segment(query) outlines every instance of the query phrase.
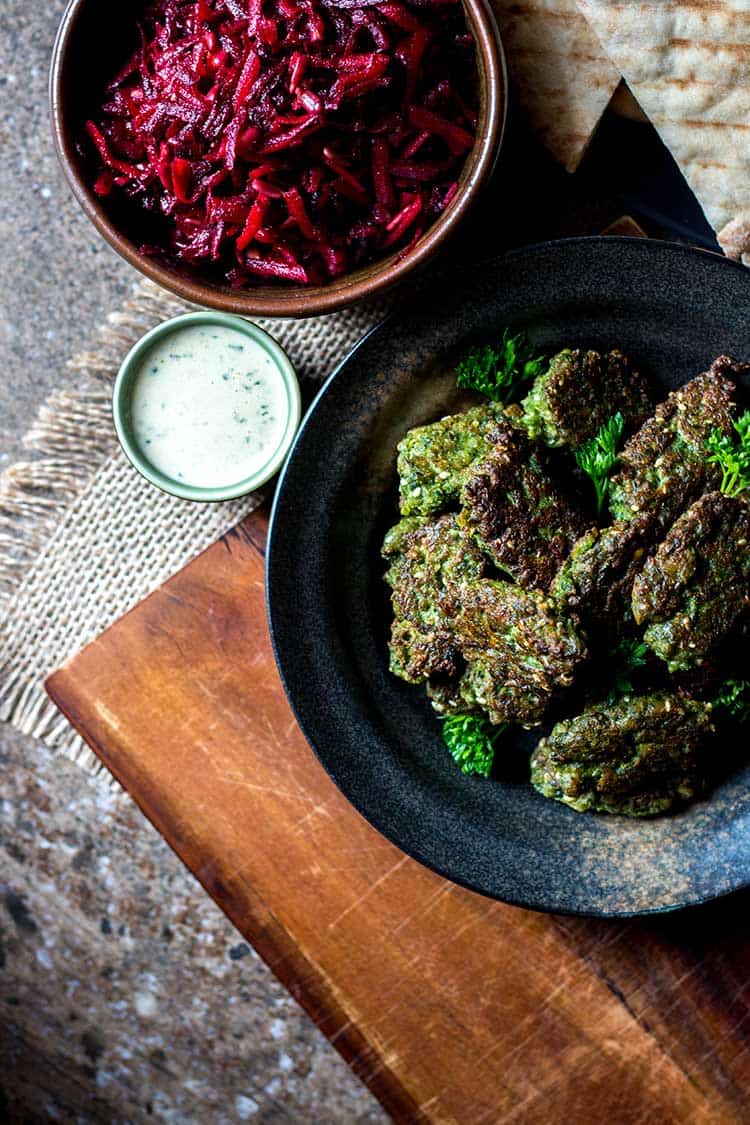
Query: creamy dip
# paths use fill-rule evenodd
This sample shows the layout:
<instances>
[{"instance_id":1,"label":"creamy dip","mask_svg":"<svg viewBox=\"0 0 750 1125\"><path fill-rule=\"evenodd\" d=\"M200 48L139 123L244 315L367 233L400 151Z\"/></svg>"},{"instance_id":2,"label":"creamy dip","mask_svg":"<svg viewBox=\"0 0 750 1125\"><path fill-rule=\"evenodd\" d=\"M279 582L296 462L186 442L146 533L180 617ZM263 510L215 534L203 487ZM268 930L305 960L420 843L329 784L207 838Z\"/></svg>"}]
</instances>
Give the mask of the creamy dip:
<instances>
[{"instance_id":1,"label":"creamy dip","mask_svg":"<svg viewBox=\"0 0 750 1125\"><path fill-rule=\"evenodd\" d=\"M263 347L241 331L215 324L193 324L166 335L147 351L135 375L131 399L133 438L150 464L169 478L193 486L211 488L229 487L251 476L269 461L284 437L288 415L287 389L280 371Z\"/></svg>"}]
</instances>

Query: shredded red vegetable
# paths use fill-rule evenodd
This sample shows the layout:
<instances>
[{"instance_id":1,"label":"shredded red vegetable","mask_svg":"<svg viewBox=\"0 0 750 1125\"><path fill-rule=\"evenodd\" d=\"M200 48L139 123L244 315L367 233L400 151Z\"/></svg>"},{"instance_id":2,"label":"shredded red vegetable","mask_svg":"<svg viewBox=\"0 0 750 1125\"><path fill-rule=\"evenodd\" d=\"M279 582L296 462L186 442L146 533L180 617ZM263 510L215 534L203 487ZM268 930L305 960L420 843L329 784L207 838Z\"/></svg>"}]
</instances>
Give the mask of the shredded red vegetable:
<instances>
[{"instance_id":1,"label":"shredded red vegetable","mask_svg":"<svg viewBox=\"0 0 750 1125\"><path fill-rule=\"evenodd\" d=\"M85 124L94 190L100 197L130 198L130 222L138 206L157 218L156 233L143 248L174 266L225 278L237 288L269 283L321 284L394 250L408 253L455 194L459 172L474 142L477 120L475 47L458 0L154 0L146 7L138 48L110 84L98 114Z\"/></svg>"}]
</instances>

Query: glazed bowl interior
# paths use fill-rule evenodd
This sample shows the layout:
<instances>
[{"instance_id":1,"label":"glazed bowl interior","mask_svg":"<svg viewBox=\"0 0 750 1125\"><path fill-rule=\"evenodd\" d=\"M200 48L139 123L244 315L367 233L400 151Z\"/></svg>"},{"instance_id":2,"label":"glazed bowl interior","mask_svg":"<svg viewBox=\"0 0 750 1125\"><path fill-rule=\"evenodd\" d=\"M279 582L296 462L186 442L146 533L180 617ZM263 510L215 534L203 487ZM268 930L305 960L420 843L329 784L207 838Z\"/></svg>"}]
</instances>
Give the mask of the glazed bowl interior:
<instances>
[{"instance_id":1,"label":"glazed bowl interior","mask_svg":"<svg viewBox=\"0 0 750 1125\"><path fill-rule=\"evenodd\" d=\"M145 213L137 204L124 198L100 200L91 187L96 175L87 146L81 144L84 122L95 111L107 82L133 51L139 40L137 22L145 3L131 0L115 5L103 5L93 0L71 0L62 21L54 49L50 79L51 110L55 144L67 179L84 212L114 249L139 271L186 300L223 311L247 315L305 316L328 312L383 291L429 260L458 226L492 173L502 138L506 106L506 75L502 48L493 17L483 0L463 0L467 21L476 41L479 84L479 116L476 142L463 167L456 196L407 256L390 255L322 286L238 289L198 274L181 273L140 252L143 243L163 241L157 219Z\"/></svg>"}]
</instances>

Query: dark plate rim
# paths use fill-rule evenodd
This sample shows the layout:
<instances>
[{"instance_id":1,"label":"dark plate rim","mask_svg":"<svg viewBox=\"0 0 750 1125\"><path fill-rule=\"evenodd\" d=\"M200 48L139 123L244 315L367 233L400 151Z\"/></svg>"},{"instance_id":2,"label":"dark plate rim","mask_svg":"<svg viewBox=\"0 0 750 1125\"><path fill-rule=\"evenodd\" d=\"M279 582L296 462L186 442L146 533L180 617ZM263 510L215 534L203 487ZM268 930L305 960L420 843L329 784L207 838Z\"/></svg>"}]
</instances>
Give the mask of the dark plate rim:
<instances>
[{"instance_id":1,"label":"dark plate rim","mask_svg":"<svg viewBox=\"0 0 750 1125\"><path fill-rule=\"evenodd\" d=\"M508 894L501 897L464 878L460 878L441 864L426 859L417 847L404 848L399 839L399 833L386 828L378 815L364 810L343 788L299 710L285 672L274 612L274 545L285 483L298 449L305 439L321 401L355 356L371 338L408 314L408 306L389 314L365 333L349 350L327 377L308 408L277 481L270 515L265 564L265 595L267 618L275 662L291 710L308 744L327 775L354 810L384 838L427 869L457 885L491 900L539 913L573 917L622 919L663 915L697 908L750 888L750 872L740 873L737 881L718 886L714 893L695 896L656 907L633 910L601 909L588 910L559 907ZM747 267L715 251L674 241L618 235L599 235L570 237L527 244L500 255L490 256L474 266L463 268L453 276L458 289L463 275L480 266L508 262L532 253L563 247L601 242L642 246L646 255L656 248L690 257L705 257L747 276ZM420 303L426 298L423 292L416 302Z\"/></svg>"}]
</instances>

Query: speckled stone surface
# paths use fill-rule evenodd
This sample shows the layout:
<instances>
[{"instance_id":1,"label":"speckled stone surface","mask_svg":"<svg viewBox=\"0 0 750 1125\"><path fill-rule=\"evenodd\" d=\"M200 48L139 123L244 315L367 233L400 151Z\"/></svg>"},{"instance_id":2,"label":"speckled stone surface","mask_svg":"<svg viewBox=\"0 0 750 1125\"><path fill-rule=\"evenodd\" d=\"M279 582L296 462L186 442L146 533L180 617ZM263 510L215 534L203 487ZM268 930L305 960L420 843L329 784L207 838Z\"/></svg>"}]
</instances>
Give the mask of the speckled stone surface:
<instances>
[{"instance_id":1,"label":"speckled stone surface","mask_svg":"<svg viewBox=\"0 0 750 1125\"><path fill-rule=\"evenodd\" d=\"M5 728L0 732L0 1120L25 1121L310 1122L385 1122L381 1109L126 797L112 795L76 768ZM64 362L129 290L137 276L99 240L69 195L52 153L46 104L47 63L64 0L33 6L25 0L4 0L0 14L0 240L0 467L23 456L21 438L46 394L65 383Z\"/></svg>"},{"instance_id":2,"label":"speckled stone surface","mask_svg":"<svg viewBox=\"0 0 750 1125\"><path fill-rule=\"evenodd\" d=\"M26 739L1 739L2 805L0 811L0 1119L141 1121L150 1116L169 1122L280 1121L383 1122L386 1117L303 1013L127 798L110 793L97 781L53 758Z\"/></svg>"}]
</instances>

